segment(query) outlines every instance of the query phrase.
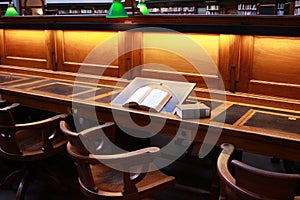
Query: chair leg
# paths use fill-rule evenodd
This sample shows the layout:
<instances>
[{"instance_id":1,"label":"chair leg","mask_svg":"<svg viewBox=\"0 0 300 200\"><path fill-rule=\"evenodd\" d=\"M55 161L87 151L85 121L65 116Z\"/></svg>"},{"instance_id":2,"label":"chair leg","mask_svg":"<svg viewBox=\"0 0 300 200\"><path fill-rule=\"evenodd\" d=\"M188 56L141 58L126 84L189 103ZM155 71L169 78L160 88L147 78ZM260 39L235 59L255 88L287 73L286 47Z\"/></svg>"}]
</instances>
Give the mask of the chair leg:
<instances>
[{"instance_id":1,"label":"chair leg","mask_svg":"<svg viewBox=\"0 0 300 200\"><path fill-rule=\"evenodd\" d=\"M12 184L18 180L21 180L25 173L25 170L23 169L21 170L17 170L9 174L0 185L0 188L4 189L8 189Z\"/></svg>"},{"instance_id":2,"label":"chair leg","mask_svg":"<svg viewBox=\"0 0 300 200\"><path fill-rule=\"evenodd\" d=\"M30 182L33 180L31 176L32 174L28 172L27 171L24 177L19 184L19 185L16 196L16 200L24 200L25 194L28 188Z\"/></svg>"}]
</instances>

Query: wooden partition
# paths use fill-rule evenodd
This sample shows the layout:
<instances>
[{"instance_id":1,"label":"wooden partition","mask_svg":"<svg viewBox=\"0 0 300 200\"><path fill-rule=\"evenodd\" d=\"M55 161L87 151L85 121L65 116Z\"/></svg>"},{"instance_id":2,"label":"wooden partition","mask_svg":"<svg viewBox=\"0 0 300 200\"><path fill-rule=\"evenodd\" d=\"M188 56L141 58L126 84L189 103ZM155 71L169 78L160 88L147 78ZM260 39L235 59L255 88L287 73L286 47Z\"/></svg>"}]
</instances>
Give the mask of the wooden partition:
<instances>
[{"instance_id":1,"label":"wooden partition","mask_svg":"<svg viewBox=\"0 0 300 200\"><path fill-rule=\"evenodd\" d=\"M33 68L48 69L52 69L53 62L54 56L54 39L51 31L43 30L0 30L1 40L1 64L21 66Z\"/></svg>"},{"instance_id":2,"label":"wooden partition","mask_svg":"<svg viewBox=\"0 0 300 200\"><path fill-rule=\"evenodd\" d=\"M146 18L134 18L131 22L125 21L121 23L119 19L112 23L92 24L92 28L84 23L80 26L73 23L78 18L57 18L51 17L50 29L40 29L36 27L29 29L15 28L21 26L27 27L23 24L15 25L8 17L7 26L11 27L0 29L1 64L25 67L29 69L40 69L52 71L71 72L77 72L94 75L103 75L109 77L120 77L130 80L138 76L177 80L184 80L197 83L198 88L225 89L228 94L242 94L261 95L265 100L269 96L282 98L286 101L300 99L300 67L299 62L300 36L282 36L280 27L285 26L280 17L276 22L263 17L256 25L251 17L247 18L247 23L252 23L253 31L263 33L261 28L269 24L278 31L274 35L250 34L239 34L245 28L243 24L246 19L238 17L216 17L214 30L209 23L211 18L193 17L180 18L168 17L167 27L182 28L183 32L154 29L133 31L125 27L136 27L138 23L145 24ZM293 18L289 18L289 28L298 30L297 21ZM241 29L235 29L236 33L225 33L228 27L234 28L239 27L235 24L240 24ZM30 18L32 25L45 19L37 18ZM60 24L54 20L62 20L63 26L54 28L52 23ZM92 22L99 20L105 20L101 18L91 18ZM153 22L161 23L155 16ZM223 31L216 33L219 25ZM70 23L64 22L70 19ZM203 27L198 24L204 23Z\"/></svg>"},{"instance_id":3,"label":"wooden partition","mask_svg":"<svg viewBox=\"0 0 300 200\"><path fill-rule=\"evenodd\" d=\"M145 33L143 36L143 67L141 73L142 76L158 78L166 78L176 80L185 80L197 83L197 86L205 88L209 87L214 89L218 89L218 80L221 78L218 72L220 39L219 35L201 34L161 33Z\"/></svg>"},{"instance_id":4,"label":"wooden partition","mask_svg":"<svg viewBox=\"0 0 300 200\"><path fill-rule=\"evenodd\" d=\"M299 51L300 47L300 41L298 38L282 37L269 37L255 36L252 41L253 55L250 59L252 59L252 66L242 66L245 67L250 67L249 80L249 84L247 92L254 93L292 98L296 99L300 99L300 75L299 77L300 69L300 63L299 65L300 57Z\"/></svg>"},{"instance_id":5,"label":"wooden partition","mask_svg":"<svg viewBox=\"0 0 300 200\"><path fill-rule=\"evenodd\" d=\"M63 31L56 31L56 39L57 70L64 71L73 72L77 72L80 68L80 71L89 74L99 75L100 71L105 71L104 75L111 76L119 77L118 70L118 32L100 31L71 31L65 30Z\"/></svg>"}]
</instances>

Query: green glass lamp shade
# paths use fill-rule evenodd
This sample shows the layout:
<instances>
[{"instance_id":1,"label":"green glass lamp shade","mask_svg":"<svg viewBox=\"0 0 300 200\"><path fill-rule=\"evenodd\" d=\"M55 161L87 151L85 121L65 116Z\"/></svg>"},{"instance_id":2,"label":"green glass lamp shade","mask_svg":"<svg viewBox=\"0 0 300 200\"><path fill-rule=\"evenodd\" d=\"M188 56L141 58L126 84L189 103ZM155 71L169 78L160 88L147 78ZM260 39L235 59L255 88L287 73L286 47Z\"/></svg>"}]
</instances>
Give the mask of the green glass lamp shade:
<instances>
[{"instance_id":1,"label":"green glass lamp shade","mask_svg":"<svg viewBox=\"0 0 300 200\"><path fill-rule=\"evenodd\" d=\"M13 5L11 5L9 4L5 13L5 16L19 16L18 12L16 10Z\"/></svg>"},{"instance_id":2,"label":"green glass lamp shade","mask_svg":"<svg viewBox=\"0 0 300 200\"><path fill-rule=\"evenodd\" d=\"M114 1L111 6L106 16L106 18L127 18L128 16L128 15L124 8L122 3L117 1Z\"/></svg>"},{"instance_id":3,"label":"green glass lamp shade","mask_svg":"<svg viewBox=\"0 0 300 200\"><path fill-rule=\"evenodd\" d=\"M149 11L145 3L141 2L136 6L140 9L140 12L144 15L150 14L149 13Z\"/></svg>"}]
</instances>

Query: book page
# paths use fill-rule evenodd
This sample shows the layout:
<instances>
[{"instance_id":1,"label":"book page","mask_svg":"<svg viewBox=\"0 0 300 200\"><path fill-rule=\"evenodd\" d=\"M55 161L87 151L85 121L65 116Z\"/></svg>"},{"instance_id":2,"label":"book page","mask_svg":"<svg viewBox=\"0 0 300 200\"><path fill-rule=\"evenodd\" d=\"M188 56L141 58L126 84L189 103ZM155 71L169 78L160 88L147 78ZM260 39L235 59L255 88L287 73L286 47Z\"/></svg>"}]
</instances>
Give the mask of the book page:
<instances>
[{"instance_id":1,"label":"book page","mask_svg":"<svg viewBox=\"0 0 300 200\"><path fill-rule=\"evenodd\" d=\"M152 90L142 102L140 105L143 106L147 106L145 107L151 108L159 112L168 101L171 97L171 95L166 91L164 91L156 88Z\"/></svg>"},{"instance_id":2,"label":"book page","mask_svg":"<svg viewBox=\"0 0 300 200\"><path fill-rule=\"evenodd\" d=\"M133 102L138 104L142 104L141 103L149 92L150 92L151 88L150 86L146 86L142 87L136 90L128 99L124 104L128 104Z\"/></svg>"}]
</instances>

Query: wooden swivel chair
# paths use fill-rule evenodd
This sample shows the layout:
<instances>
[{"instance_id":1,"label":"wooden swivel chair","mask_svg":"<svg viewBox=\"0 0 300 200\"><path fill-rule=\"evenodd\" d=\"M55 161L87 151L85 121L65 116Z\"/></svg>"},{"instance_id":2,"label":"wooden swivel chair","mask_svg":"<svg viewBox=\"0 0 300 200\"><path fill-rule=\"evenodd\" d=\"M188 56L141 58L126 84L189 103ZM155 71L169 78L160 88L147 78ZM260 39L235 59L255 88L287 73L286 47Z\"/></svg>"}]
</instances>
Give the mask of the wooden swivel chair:
<instances>
[{"instance_id":1,"label":"wooden swivel chair","mask_svg":"<svg viewBox=\"0 0 300 200\"><path fill-rule=\"evenodd\" d=\"M91 199L140 199L169 188L175 186L175 178L164 174L158 170L146 173L135 173L135 174L120 170L117 170L107 166L102 162L113 164L124 167L129 167L140 162L146 161L142 164L148 165L147 161L151 161L160 151L160 149L156 147L150 147L130 152L115 154L107 154L107 145L109 141L100 133L101 129L108 137L115 132L115 125L112 123L105 123L101 125L84 130L78 133L71 131L68 124L63 120L60 124L61 130L66 134L69 141L67 145L67 150L69 154L73 159L79 176L80 189L85 196Z\"/></svg>"},{"instance_id":2,"label":"wooden swivel chair","mask_svg":"<svg viewBox=\"0 0 300 200\"><path fill-rule=\"evenodd\" d=\"M217 168L220 179L220 200L230 199L239 200L280 200L299 199L299 197L296 197L297 188L300 178L300 174L290 174L274 172L256 168L248 165L237 160L231 160L231 156L234 150L234 146L231 144L225 143L221 146L223 150L218 158L217 164ZM232 167L232 174L229 168Z\"/></svg>"},{"instance_id":3,"label":"wooden swivel chair","mask_svg":"<svg viewBox=\"0 0 300 200\"><path fill-rule=\"evenodd\" d=\"M34 180L34 178L44 178L56 187L58 182L56 178L43 169L43 172L40 167L39 162L64 150L67 142L66 136L60 132L59 122L68 116L61 114L39 121L24 123L19 123L17 119L19 114L26 115L20 110L22 106L18 102L11 105L0 109L0 156L6 159L14 161L23 164L22 168L15 171L8 175L0 186L2 189L10 187L16 180L21 180L19 184L16 196L16 200L23 199L30 182ZM21 118L25 118L23 115Z\"/></svg>"}]
</instances>

